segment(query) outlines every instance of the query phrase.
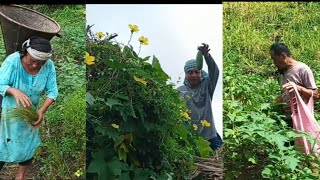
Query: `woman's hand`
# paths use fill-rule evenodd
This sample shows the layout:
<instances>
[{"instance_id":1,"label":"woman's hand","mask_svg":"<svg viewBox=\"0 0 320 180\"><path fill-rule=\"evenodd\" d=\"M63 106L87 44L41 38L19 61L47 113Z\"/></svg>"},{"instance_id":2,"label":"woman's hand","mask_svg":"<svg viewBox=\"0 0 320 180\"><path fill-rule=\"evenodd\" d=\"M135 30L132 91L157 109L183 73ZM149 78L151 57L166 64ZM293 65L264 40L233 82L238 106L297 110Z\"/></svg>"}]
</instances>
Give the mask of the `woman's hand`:
<instances>
[{"instance_id":1,"label":"woman's hand","mask_svg":"<svg viewBox=\"0 0 320 180\"><path fill-rule=\"evenodd\" d=\"M6 91L10 94L14 96L16 100L17 106L23 105L23 107L29 107L33 104L32 103L30 99L25 93L18 89L10 87L10 88Z\"/></svg>"},{"instance_id":2,"label":"woman's hand","mask_svg":"<svg viewBox=\"0 0 320 180\"><path fill-rule=\"evenodd\" d=\"M41 125L42 121L46 120L45 119L44 115L47 110L49 107L54 101L54 100L50 98L46 98L48 99L45 99L43 106L37 111L39 119L38 117L38 120L32 123L33 126L37 127Z\"/></svg>"},{"instance_id":3,"label":"woman's hand","mask_svg":"<svg viewBox=\"0 0 320 180\"><path fill-rule=\"evenodd\" d=\"M38 127L39 127L44 119L45 119L43 111L41 109L37 111L38 115L38 117L39 117L37 121L33 122L32 123L33 126Z\"/></svg>"}]
</instances>

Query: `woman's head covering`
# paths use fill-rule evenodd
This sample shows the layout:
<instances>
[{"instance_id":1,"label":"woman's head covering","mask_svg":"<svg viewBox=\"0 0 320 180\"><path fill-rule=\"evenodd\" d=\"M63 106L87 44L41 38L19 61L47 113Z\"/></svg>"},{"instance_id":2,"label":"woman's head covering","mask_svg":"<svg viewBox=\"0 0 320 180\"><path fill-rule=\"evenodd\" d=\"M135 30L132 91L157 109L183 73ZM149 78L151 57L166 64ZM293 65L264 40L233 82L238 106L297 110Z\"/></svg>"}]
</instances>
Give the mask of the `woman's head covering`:
<instances>
[{"instance_id":1,"label":"woman's head covering","mask_svg":"<svg viewBox=\"0 0 320 180\"><path fill-rule=\"evenodd\" d=\"M196 68L196 60L194 59L190 59L192 60L188 60L185 64L184 69L185 73L187 73L189 71L197 69Z\"/></svg>"},{"instance_id":2,"label":"woman's head covering","mask_svg":"<svg viewBox=\"0 0 320 180\"><path fill-rule=\"evenodd\" d=\"M189 60L185 63L184 70L186 74L187 72L192 70L196 70L196 60L194 59L190 59L192 60ZM208 78L208 74L203 70L201 70L201 76L200 80L201 82L206 79ZM188 83L187 79L185 76L184 83L186 86Z\"/></svg>"},{"instance_id":3,"label":"woman's head covering","mask_svg":"<svg viewBox=\"0 0 320 180\"><path fill-rule=\"evenodd\" d=\"M34 36L31 37L22 44L22 49L27 51L34 59L42 61L46 61L47 60L52 56L52 52L53 50L52 46L48 40L40 37Z\"/></svg>"}]
</instances>

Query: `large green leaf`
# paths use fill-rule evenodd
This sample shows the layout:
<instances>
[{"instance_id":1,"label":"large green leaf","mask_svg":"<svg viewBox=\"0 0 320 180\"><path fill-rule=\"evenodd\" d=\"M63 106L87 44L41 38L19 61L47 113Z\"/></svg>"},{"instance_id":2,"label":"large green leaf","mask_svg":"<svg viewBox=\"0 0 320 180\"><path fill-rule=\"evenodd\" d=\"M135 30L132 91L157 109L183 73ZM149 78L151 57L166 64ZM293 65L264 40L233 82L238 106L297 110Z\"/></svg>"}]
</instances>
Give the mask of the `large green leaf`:
<instances>
[{"instance_id":1,"label":"large green leaf","mask_svg":"<svg viewBox=\"0 0 320 180\"><path fill-rule=\"evenodd\" d=\"M257 158L256 158L254 153L250 152L249 152L245 154L245 156L248 160L250 162L254 164L257 164Z\"/></svg>"},{"instance_id":2,"label":"large green leaf","mask_svg":"<svg viewBox=\"0 0 320 180\"><path fill-rule=\"evenodd\" d=\"M126 161L127 157L127 152L129 152L128 147L127 148L125 143L122 143L118 149L118 154L119 160L123 160Z\"/></svg>"},{"instance_id":3,"label":"large green leaf","mask_svg":"<svg viewBox=\"0 0 320 180\"><path fill-rule=\"evenodd\" d=\"M288 138L282 135L278 134L269 134L264 137L266 138L271 142L275 143L280 150L284 150L285 149L284 142L285 144L285 140L286 142Z\"/></svg>"},{"instance_id":4,"label":"large green leaf","mask_svg":"<svg viewBox=\"0 0 320 180\"><path fill-rule=\"evenodd\" d=\"M161 66L158 59L157 60L156 56L153 56L152 65L157 71L159 73L159 77L165 81L167 81L169 78L169 76L165 73L161 67Z\"/></svg>"},{"instance_id":5,"label":"large green leaf","mask_svg":"<svg viewBox=\"0 0 320 180\"><path fill-rule=\"evenodd\" d=\"M106 62L108 66L109 67L113 69L121 69L126 68L126 64L125 63L121 63L120 61L112 59L107 60Z\"/></svg>"},{"instance_id":6,"label":"large green leaf","mask_svg":"<svg viewBox=\"0 0 320 180\"><path fill-rule=\"evenodd\" d=\"M117 93L116 95L115 93L115 97L125 100L129 100L129 97L125 95Z\"/></svg>"},{"instance_id":7,"label":"large green leaf","mask_svg":"<svg viewBox=\"0 0 320 180\"><path fill-rule=\"evenodd\" d=\"M271 104L269 103L263 103L262 105L261 103L260 109L263 110L267 110L271 108Z\"/></svg>"},{"instance_id":8,"label":"large green leaf","mask_svg":"<svg viewBox=\"0 0 320 180\"><path fill-rule=\"evenodd\" d=\"M196 143L198 147L198 149L200 153L201 157L209 157L210 155L211 152L212 154L212 149L211 149L209 141L204 140L202 137L199 137L196 141Z\"/></svg>"},{"instance_id":9,"label":"large green leaf","mask_svg":"<svg viewBox=\"0 0 320 180\"><path fill-rule=\"evenodd\" d=\"M119 178L119 180L131 180L129 172L124 172L124 174L123 172Z\"/></svg>"},{"instance_id":10,"label":"large green leaf","mask_svg":"<svg viewBox=\"0 0 320 180\"><path fill-rule=\"evenodd\" d=\"M127 47L126 45L123 49L123 53L127 56L133 58L139 58L135 51L133 50L132 45L130 49L128 46Z\"/></svg>"},{"instance_id":11,"label":"large green leaf","mask_svg":"<svg viewBox=\"0 0 320 180\"><path fill-rule=\"evenodd\" d=\"M112 106L117 105L124 106L116 99L114 99L108 98L106 103L110 108L111 110L112 108Z\"/></svg>"},{"instance_id":12,"label":"large green leaf","mask_svg":"<svg viewBox=\"0 0 320 180\"><path fill-rule=\"evenodd\" d=\"M150 173L145 170L141 168L136 168L134 172L134 179L132 180L149 180Z\"/></svg>"},{"instance_id":13,"label":"large green leaf","mask_svg":"<svg viewBox=\"0 0 320 180\"><path fill-rule=\"evenodd\" d=\"M115 143L114 148L118 153L119 160L124 160L125 162L127 158L127 154L130 150L131 144L133 140L133 136L132 133L127 133L129 134L122 135L117 139Z\"/></svg>"},{"instance_id":14,"label":"large green leaf","mask_svg":"<svg viewBox=\"0 0 320 180\"><path fill-rule=\"evenodd\" d=\"M125 103L123 108L120 109L120 112L122 117L124 121L128 121L126 120L130 117L137 118L135 112L133 105L133 101L131 97L131 99Z\"/></svg>"},{"instance_id":15,"label":"large green leaf","mask_svg":"<svg viewBox=\"0 0 320 180\"><path fill-rule=\"evenodd\" d=\"M93 159L90 164L87 171L89 173L96 173L98 176L98 180L104 180L108 179L112 180L116 178L115 177L120 175L121 173L121 162L117 159L115 159L115 158L109 161L106 161L106 154L104 150L102 150L93 154Z\"/></svg>"},{"instance_id":16,"label":"large green leaf","mask_svg":"<svg viewBox=\"0 0 320 180\"><path fill-rule=\"evenodd\" d=\"M290 156L283 156L282 159L284 159L286 164L287 164L287 166L292 170L290 171L294 171L296 168L298 164L299 161L300 163L300 160L294 157Z\"/></svg>"},{"instance_id":17,"label":"large green leaf","mask_svg":"<svg viewBox=\"0 0 320 180\"><path fill-rule=\"evenodd\" d=\"M106 161L103 160L105 159L95 159L93 160L92 160L88 168L87 172L90 173L96 173L98 177L98 180L105 180L108 176L111 179L115 179L113 178L113 174L108 167L108 165Z\"/></svg>"},{"instance_id":18,"label":"large green leaf","mask_svg":"<svg viewBox=\"0 0 320 180\"><path fill-rule=\"evenodd\" d=\"M94 104L95 98L90 94L92 93L87 92L86 95L86 102L90 105Z\"/></svg>"},{"instance_id":19,"label":"large green leaf","mask_svg":"<svg viewBox=\"0 0 320 180\"><path fill-rule=\"evenodd\" d=\"M271 175L271 170L269 168L265 168L262 172L263 177L270 177Z\"/></svg>"}]
</instances>

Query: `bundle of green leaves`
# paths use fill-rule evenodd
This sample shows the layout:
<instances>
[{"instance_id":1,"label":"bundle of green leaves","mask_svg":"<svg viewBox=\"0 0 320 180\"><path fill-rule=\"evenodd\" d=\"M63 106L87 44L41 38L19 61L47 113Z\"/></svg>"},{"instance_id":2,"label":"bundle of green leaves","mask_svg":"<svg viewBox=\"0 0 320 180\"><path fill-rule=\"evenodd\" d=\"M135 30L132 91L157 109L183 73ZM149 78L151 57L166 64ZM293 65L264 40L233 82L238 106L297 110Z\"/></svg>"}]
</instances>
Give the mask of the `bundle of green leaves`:
<instances>
[{"instance_id":1,"label":"bundle of green leaves","mask_svg":"<svg viewBox=\"0 0 320 180\"><path fill-rule=\"evenodd\" d=\"M28 122L31 123L38 120L38 114L36 109L32 107L19 107L17 108L13 108L8 110L6 116L7 114L7 118L11 119L12 118L16 119L20 119Z\"/></svg>"}]
</instances>

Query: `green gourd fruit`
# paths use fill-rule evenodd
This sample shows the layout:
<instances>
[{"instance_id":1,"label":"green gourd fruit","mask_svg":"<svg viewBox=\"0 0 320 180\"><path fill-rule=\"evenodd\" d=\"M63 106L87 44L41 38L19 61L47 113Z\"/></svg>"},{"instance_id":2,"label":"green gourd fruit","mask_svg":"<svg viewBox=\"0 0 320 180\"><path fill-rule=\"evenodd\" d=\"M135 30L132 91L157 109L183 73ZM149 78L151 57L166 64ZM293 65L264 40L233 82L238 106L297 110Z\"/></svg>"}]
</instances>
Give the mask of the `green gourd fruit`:
<instances>
[{"instance_id":1,"label":"green gourd fruit","mask_svg":"<svg viewBox=\"0 0 320 180\"><path fill-rule=\"evenodd\" d=\"M201 51L199 51L197 52L196 61L196 68L199 70L201 70L203 66L203 55Z\"/></svg>"}]
</instances>

